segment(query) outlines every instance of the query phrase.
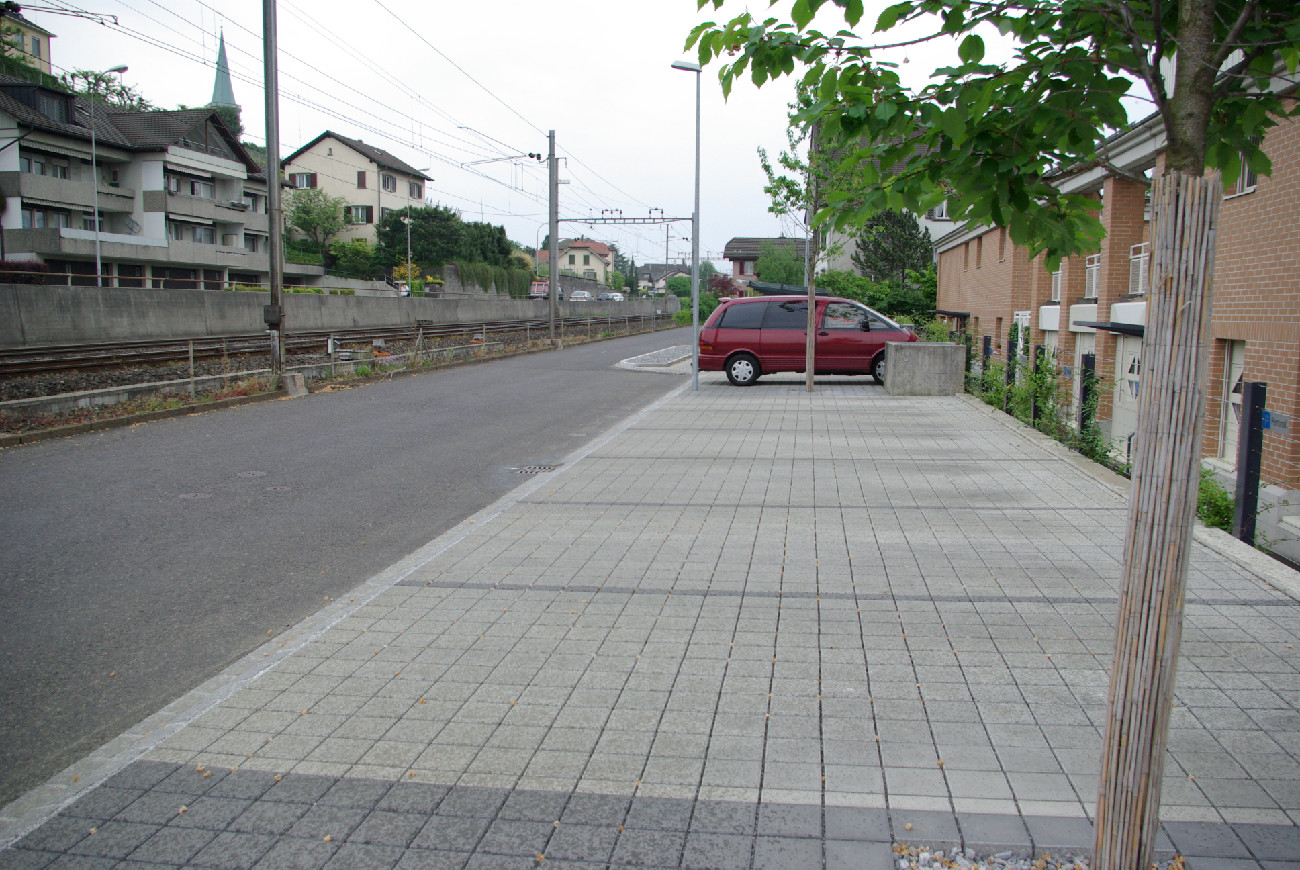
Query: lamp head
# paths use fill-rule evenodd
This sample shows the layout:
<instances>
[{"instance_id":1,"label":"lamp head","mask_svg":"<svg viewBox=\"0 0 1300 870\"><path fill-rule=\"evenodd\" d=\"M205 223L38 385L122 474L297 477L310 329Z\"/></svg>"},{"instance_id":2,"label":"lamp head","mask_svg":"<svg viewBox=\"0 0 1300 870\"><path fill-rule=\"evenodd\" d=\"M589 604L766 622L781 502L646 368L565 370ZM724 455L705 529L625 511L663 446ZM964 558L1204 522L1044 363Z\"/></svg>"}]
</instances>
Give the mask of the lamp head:
<instances>
[{"instance_id":1,"label":"lamp head","mask_svg":"<svg viewBox=\"0 0 1300 870\"><path fill-rule=\"evenodd\" d=\"M108 69L104 71L107 73L116 73L120 74L124 73L128 70L128 66L124 65L120 65Z\"/></svg>"},{"instance_id":2,"label":"lamp head","mask_svg":"<svg viewBox=\"0 0 1300 870\"><path fill-rule=\"evenodd\" d=\"M696 72L697 73L701 72L701 68L699 64L691 61L676 61L671 64L672 68L680 70Z\"/></svg>"}]
</instances>

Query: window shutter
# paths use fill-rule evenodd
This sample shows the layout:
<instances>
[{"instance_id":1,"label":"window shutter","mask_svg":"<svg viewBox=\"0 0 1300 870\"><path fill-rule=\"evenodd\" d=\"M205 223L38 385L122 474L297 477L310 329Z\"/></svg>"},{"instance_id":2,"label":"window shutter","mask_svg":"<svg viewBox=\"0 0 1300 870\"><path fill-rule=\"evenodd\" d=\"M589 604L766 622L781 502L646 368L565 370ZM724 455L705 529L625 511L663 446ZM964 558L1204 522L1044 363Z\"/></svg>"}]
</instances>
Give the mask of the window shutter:
<instances>
[{"instance_id":1,"label":"window shutter","mask_svg":"<svg viewBox=\"0 0 1300 870\"><path fill-rule=\"evenodd\" d=\"M357 173L357 189L366 189L366 172L360 169Z\"/></svg>"},{"instance_id":2,"label":"window shutter","mask_svg":"<svg viewBox=\"0 0 1300 870\"><path fill-rule=\"evenodd\" d=\"M365 223L369 224L374 222L374 207L368 204L365 208Z\"/></svg>"},{"instance_id":3,"label":"window shutter","mask_svg":"<svg viewBox=\"0 0 1300 870\"><path fill-rule=\"evenodd\" d=\"M313 189L317 188L317 173L312 173L308 175L309 181L309 187Z\"/></svg>"}]
</instances>

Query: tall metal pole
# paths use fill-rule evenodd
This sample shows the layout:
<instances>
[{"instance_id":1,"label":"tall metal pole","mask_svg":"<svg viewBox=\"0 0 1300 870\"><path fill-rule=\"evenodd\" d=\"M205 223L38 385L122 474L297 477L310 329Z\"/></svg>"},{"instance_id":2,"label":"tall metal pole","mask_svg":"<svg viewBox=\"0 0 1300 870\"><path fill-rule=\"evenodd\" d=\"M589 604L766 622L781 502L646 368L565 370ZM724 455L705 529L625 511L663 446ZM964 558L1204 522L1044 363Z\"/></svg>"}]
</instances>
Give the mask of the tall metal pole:
<instances>
[{"instance_id":1,"label":"tall metal pole","mask_svg":"<svg viewBox=\"0 0 1300 870\"><path fill-rule=\"evenodd\" d=\"M555 131L551 130L548 135L549 149L548 163L549 179L549 302L548 310L549 318L549 339L553 345L556 340L556 328L555 324L558 308L559 281L558 246L558 164L555 151Z\"/></svg>"},{"instance_id":2,"label":"tall metal pole","mask_svg":"<svg viewBox=\"0 0 1300 870\"><path fill-rule=\"evenodd\" d=\"M94 209L93 215L95 248L96 280L96 285L102 287L102 277L101 244L99 222L98 191L98 174L95 124L95 98L98 89L97 80L92 83L90 101L90 121L92 150L91 173Z\"/></svg>"},{"instance_id":3,"label":"tall metal pole","mask_svg":"<svg viewBox=\"0 0 1300 870\"><path fill-rule=\"evenodd\" d=\"M278 387L283 368L283 347L281 338L283 326L282 292L283 284L283 248L280 193L279 156L277 32L275 0L263 0L264 22L264 74L266 142L266 162L268 217L268 245L270 300L264 318L271 336L271 368L273 387Z\"/></svg>"},{"instance_id":4,"label":"tall metal pole","mask_svg":"<svg viewBox=\"0 0 1300 870\"><path fill-rule=\"evenodd\" d=\"M700 219L701 144L701 70L696 67L696 126L694 196L694 207L692 221L692 391L698 391L699 387L699 275Z\"/></svg>"}]
</instances>

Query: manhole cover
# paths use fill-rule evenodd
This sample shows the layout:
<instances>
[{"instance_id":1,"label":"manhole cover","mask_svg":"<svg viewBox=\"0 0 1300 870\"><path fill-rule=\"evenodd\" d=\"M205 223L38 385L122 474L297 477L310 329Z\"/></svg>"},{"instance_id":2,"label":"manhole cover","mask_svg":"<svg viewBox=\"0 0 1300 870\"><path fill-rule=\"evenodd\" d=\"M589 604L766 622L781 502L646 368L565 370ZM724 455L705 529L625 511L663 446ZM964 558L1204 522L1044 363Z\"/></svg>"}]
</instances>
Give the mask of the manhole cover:
<instances>
[{"instance_id":1,"label":"manhole cover","mask_svg":"<svg viewBox=\"0 0 1300 870\"><path fill-rule=\"evenodd\" d=\"M243 478L255 478L264 476L268 473L264 471L244 471L237 473L237 476Z\"/></svg>"},{"instance_id":2,"label":"manhole cover","mask_svg":"<svg viewBox=\"0 0 1300 870\"><path fill-rule=\"evenodd\" d=\"M554 465L531 465L515 469L518 474L536 474L548 472L555 470L558 466Z\"/></svg>"},{"instance_id":3,"label":"manhole cover","mask_svg":"<svg viewBox=\"0 0 1300 870\"><path fill-rule=\"evenodd\" d=\"M178 498L190 500L207 499L211 497L211 493L195 492L193 493L181 493Z\"/></svg>"},{"instance_id":4,"label":"manhole cover","mask_svg":"<svg viewBox=\"0 0 1300 870\"><path fill-rule=\"evenodd\" d=\"M270 492L282 492L287 491L291 488L287 486L271 486L265 488L265 491Z\"/></svg>"}]
</instances>

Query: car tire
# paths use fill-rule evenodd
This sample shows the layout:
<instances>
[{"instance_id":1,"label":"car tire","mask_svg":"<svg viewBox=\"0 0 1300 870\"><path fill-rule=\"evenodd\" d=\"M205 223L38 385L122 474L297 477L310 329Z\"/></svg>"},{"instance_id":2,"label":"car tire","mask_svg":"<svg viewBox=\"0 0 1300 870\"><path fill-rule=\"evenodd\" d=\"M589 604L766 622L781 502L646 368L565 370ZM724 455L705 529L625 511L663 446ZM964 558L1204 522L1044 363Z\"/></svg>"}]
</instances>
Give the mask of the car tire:
<instances>
[{"instance_id":1,"label":"car tire","mask_svg":"<svg viewBox=\"0 0 1300 870\"><path fill-rule=\"evenodd\" d=\"M876 356L872 362L871 373L876 383L882 386L885 382L885 355L882 353Z\"/></svg>"},{"instance_id":2,"label":"car tire","mask_svg":"<svg viewBox=\"0 0 1300 870\"><path fill-rule=\"evenodd\" d=\"M730 383L736 386L749 386L756 382L761 373L758 361L755 357L747 353L741 353L732 357L727 361L725 371Z\"/></svg>"}]
</instances>

